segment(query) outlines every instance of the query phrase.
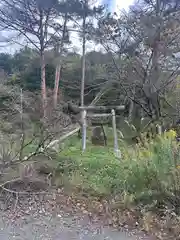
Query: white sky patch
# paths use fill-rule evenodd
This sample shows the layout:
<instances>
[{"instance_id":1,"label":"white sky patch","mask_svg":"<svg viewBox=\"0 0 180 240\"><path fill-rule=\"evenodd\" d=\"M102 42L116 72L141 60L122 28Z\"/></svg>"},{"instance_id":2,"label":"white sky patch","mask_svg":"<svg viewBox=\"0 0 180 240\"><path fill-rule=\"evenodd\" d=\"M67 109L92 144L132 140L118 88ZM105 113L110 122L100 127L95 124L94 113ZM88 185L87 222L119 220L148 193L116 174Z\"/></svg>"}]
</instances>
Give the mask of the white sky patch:
<instances>
[{"instance_id":1,"label":"white sky patch","mask_svg":"<svg viewBox=\"0 0 180 240\"><path fill-rule=\"evenodd\" d=\"M133 4L134 0L114 0L115 2L114 6L115 4L115 11L119 11L121 9L126 9L127 10L129 6Z\"/></svg>"}]
</instances>

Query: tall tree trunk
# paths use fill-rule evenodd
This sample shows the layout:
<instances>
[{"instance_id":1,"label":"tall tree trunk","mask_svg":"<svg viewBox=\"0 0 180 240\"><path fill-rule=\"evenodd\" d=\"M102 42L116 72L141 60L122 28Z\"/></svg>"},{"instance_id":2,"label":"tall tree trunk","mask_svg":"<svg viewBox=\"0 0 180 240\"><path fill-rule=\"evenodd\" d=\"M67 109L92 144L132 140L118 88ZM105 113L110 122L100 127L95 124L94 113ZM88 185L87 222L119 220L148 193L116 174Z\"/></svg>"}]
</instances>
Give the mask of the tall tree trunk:
<instances>
[{"instance_id":1,"label":"tall tree trunk","mask_svg":"<svg viewBox=\"0 0 180 240\"><path fill-rule=\"evenodd\" d=\"M42 101L43 113L45 119L47 116L47 99L46 84L46 79L45 66L45 62L44 51L41 51L41 57L40 55L41 59L41 89Z\"/></svg>"},{"instance_id":2,"label":"tall tree trunk","mask_svg":"<svg viewBox=\"0 0 180 240\"><path fill-rule=\"evenodd\" d=\"M81 106L84 106L84 96L85 80L85 65L86 61L85 56L86 40L85 31L86 20L86 16L84 13L83 20L83 39L82 54L82 71L81 86Z\"/></svg>"},{"instance_id":3,"label":"tall tree trunk","mask_svg":"<svg viewBox=\"0 0 180 240\"><path fill-rule=\"evenodd\" d=\"M54 108L58 107L57 106L58 91L59 89L60 74L62 65L62 59L61 59L62 57L64 42L66 34L66 27L68 19L68 17L66 13L64 22L63 27L63 33L60 46L57 51L58 52L59 62L56 67L55 79L54 90L53 96L54 102Z\"/></svg>"},{"instance_id":4,"label":"tall tree trunk","mask_svg":"<svg viewBox=\"0 0 180 240\"><path fill-rule=\"evenodd\" d=\"M81 93L80 97L81 101L81 107L85 106L84 105L84 97L85 79L85 63L86 58L85 60L86 41L86 37L85 33L86 29L86 12L84 10L83 18L83 25L82 23L83 31L83 36L82 55L82 66L81 64L82 70L81 87ZM81 111L81 115L82 129L82 151L85 151L86 145L86 115L86 111ZM86 2L84 2L83 5L83 11L84 9L84 4L86 4Z\"/></svg>"},{"instance_id":5,"label":"tall tree trunk","mask_svg":"<svg viewBox=\"0 0 180 240\"><path fill-rule=\"evenodd\" d=\"M160 19L161 19L160 13L161 15L160 4L160 0L156 0L155 10L156 12L156 21L155 32L153 41L151 45L152 56L151 63L151 68L149 76L146 80L145 84L144 85L144 92L146 95L149 112L150 112L151 116L154 120L158 120L160 116L160 108L159 95L157 91L158 87L159 77L159 62L160 52L159 45L160 47L161 27L161 23Z\"/></svg>"},{"instance_id":6,"label":"tall tree trunk","mask_svg":"<svg viewBox=\"0 0 180 240\"><path fill-rule=\"evenodd\" d=\"M159 78L159 62L160 52L159 48L160 40L161 24L160 19L161 18L160 13L161 15L160 6L160 0L156 0L156 12L157 24L154 42L152 52L153 50L152 59L152 69L151 82L150 84L151 88L150 93L151 91L151 104L153 113L153 117L156 119L159 119L160 115L159 94L158 96L157 90Z\"/></svg>"},{"instance_id":7,"label":"tall tree trunk","mask_svg":"<svg viewBox=\"0 0 180 240\"><path fill-rule=\"evenodd\" d=\"M46 118L47 116L47 100L46 83L46 78L45 65L44 44L45 37L47 34L46 30L44 34L43 27L43 12L41 8L39 9L40 15L40 20L39 18L40 24L39 22L40 32L39 40L40 42L40 56L41 74L41 93L42 99L43 117Z\"/></svg>"},{"instance_id":8,"label":"tall tree trunk","mask_svg":"<svg viewBox=\"0 0 180 240\"><path fill-rule=\"evenodd\" d=\"M133 119L133 115L134 105L134 101L133 101L135 98L135 86L133 86L132 95L133 93L132 99L130 99L129 113L128 116L128 122L131 123Z\"/></svg>"},{"instance_id":9,"label":"tall tree trunk","mask_svg":"<svg viewBox=\"0 0 180 240\"><path fill-rule=\"evenodd\" d=\"M58 66L56 66L55 78L54 91L53 96L54 104L54 108L58 107L57 106L57 102L58 94L59 86L60 74L61 68L61 64L58 64Z\"/></svg>"}]
</instances>

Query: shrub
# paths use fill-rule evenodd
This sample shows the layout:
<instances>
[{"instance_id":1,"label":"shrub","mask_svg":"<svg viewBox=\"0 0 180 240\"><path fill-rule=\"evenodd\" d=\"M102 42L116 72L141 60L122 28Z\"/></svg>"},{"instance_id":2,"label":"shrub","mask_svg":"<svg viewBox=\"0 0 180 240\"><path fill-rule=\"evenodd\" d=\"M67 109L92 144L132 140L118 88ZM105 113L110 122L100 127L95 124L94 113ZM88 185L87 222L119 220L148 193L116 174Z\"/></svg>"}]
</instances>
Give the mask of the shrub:
<instances>
[{"instance_id":1,"label":"shrub","mask_svg":"<svg viewBox=\"0 0 180 240\"><path fill-rule=\"evenodd\" d=\"M81 154L80 149L81 147L79 142L75 138L71 140L71 144L61 152L59 157L61 168L66 168L66 174L69 174L69 179L72 179L73 176L79 174L83 183L83 188L87 188L97 194L104 195L124 193L134 196L135 201L140 201L144 203L150 203L153 201L158 204L171 204L175 209L179 202L180 184L180 154L179 145L175 140L175 134L172 130L160 137L158 137L153 142L146 144L146 147L138 146L130 147L125 144L121 145L122 159L116 159L113 153L113 149L109 149L104 147L94 146L89 145L85 153ZM61 161L62 157L66 162ZM67 162L69 163L68 168L67 167Z\"/></svg>"}]
</instances>

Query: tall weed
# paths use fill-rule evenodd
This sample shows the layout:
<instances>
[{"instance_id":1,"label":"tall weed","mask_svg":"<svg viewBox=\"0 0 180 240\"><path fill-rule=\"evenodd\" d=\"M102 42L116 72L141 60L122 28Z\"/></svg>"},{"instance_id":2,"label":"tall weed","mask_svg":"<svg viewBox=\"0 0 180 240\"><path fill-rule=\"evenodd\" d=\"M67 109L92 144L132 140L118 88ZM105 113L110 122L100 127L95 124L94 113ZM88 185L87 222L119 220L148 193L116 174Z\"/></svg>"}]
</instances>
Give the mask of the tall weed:
<instances>
[{"instance_id":1,"label":"tall weed","mask_svg":"<svg viewBox=\"0 0 180 240\"><path fill-rule=\"evenodd\" d=\"M59 156L59 163L60 169L66 169L66 174L69 174L69 179L72 179L79 174L81 181L86 188L98 195L122 194L126 193L134 196L135 201L140 201L144 203L148 203L155 200L159 204L171 204L174 208L180 203L179 199L180 187L180 151L179 144L175 141L175 137L172 132L164 134L162 137L159 137L150 143L147 143L145 147L138 145L130 147L123 143L120 147L122 152L122 160L116 159L113 153L113 149L102 147L93 146L89 145L85 153L81 154L80 147L80 143L76 141L61 152Z\"/></svg>"}]
</instances>

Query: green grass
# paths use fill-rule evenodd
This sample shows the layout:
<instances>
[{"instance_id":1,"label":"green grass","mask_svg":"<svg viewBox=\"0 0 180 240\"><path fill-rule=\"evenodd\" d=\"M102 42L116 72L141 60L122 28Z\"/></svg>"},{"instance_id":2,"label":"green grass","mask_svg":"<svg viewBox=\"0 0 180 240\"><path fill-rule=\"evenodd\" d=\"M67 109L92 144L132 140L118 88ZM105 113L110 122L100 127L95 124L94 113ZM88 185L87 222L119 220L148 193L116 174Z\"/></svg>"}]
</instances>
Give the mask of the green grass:
<instances>
[{"instance_id":1,"label":"green grass","mask_svg":"<svg viewBox=\"0 0 180 240\"><path fill-rule=\"evenodd\" d=\"M106 129L108 137L108 147L98 146L92 146L90 139L90 132L88 132L87 147L86 151L82 154L81 147L81 140L76 136L70 137L64 142L64 146L57 157L57 165L58 165L55 177L55 181L56 185L63 185L90 194L98 196L106 196L123 195L130 196L136 201L146 203L150 203L154 202L162 204L164 203L173 205L173 207L176 207L178 201L180 206L180 148L174 139L170 137L164 136L150 143L145 142L146 147L130 145L122 141L120 133L118 134L119 142L119 147L122 153L122 158L120 159L116 158L113 151L113 144L112 129ZM36 147L35 143L24 149L24 155L34 151Z\"/></svg>"},{"instance_id":2,"label":"green grass","mask_svg":"<svg viewBox=\"0 0 180 240\"><path fill-rule=\"evenodd\" d=\"M60 166L66 174L69 174L70 181L73 183L80 180L76 178L82 178L82 188L91 190L99 194L109 194L116 184L117 176L119 165L119 160L114 157L113 149L99 146L92 146L89 142L87 149L84 153L81 153L81 142L74 139L71 139L67 148L64 149L60 154L59 158L60 162ZM63 167L68 166L66 169ZM64 158L64 163L63 161Z\"/></svg>"},{"instance_id":3,"label":"green grass","mask_svg":"<svg viewBox=\"0 0 180 240\"><path fill-rule=\"evenodd\" d=\"M152 143L148 144L146 148L138 146L133 148L124 144L119 145L122 152L122 159L117 159L114 155L112 147L92 146L88 141L87 150L83 153L81 153L81 143L76 136L74 136L66 141L64 150L60 153L58 158L59 164L59 173L66 177L66 181L71 185L89 193L99 195L108 196L118 194L124 194L131 195L137 201L142 201L143 203L162 202L172 202L179 199L180 187L180 172L179 168L180 164L180 152L178 144L174 140L163 137Z\"/></svg>"}]
</instances>

